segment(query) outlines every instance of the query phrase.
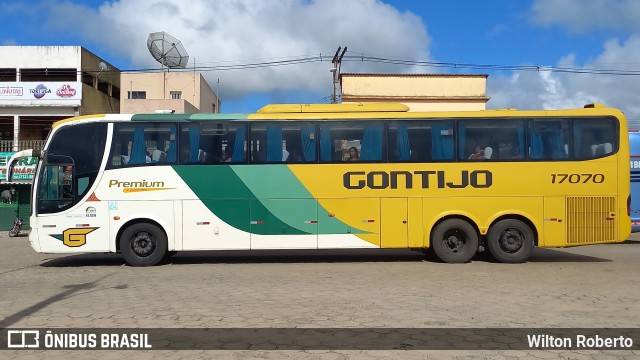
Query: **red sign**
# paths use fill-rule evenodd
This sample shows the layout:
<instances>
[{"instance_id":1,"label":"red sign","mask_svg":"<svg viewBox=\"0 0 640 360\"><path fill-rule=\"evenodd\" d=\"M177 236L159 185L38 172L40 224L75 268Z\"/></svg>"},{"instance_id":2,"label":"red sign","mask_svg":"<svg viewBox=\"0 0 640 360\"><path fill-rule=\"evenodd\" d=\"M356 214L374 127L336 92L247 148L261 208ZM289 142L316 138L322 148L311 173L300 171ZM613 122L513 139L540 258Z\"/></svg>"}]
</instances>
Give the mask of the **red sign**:
<instances>
[{"instance_id":1,"label":"red sign","mask_svg":"<svg viewBox=\"0 0 640 360\"><path fill-rule=\"evenodd\" d=\"M66 84L61 87L62 88L57 89L56 93L58 97L68 98L69 97L74 97L76 94L76 90L69 85L70 84Z\"/></svg>"}]
</instances>

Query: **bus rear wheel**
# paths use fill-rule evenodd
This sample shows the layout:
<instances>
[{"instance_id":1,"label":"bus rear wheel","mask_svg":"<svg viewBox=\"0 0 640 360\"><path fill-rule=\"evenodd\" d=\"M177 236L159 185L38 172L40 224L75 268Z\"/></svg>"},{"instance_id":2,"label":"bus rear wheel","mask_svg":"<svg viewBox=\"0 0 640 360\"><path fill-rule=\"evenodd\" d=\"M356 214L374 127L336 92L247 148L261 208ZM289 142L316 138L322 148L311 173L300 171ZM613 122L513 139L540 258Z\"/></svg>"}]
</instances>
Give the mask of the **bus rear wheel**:
<instances>
[{"instance_id":1,"label":"bus rear wheel","mask_svg":"<svg viewBox=\"0 0 640 360\"><path fill-rule=\"evenodd\" d=\"M522 221L514 219L504 219L491 226L487 235L487 246L492 256L497 260L504 263L522 263L528 259L534 247L534 234L532 229Z\"/></svg>"},{"instance_id":2,"label":"bus rear wheel","mask_svg":"<svg viewBox=\"0 0 640 360\"><path fill-rule=\"evenodd\" d=\"M164 258L167 251L167 238L164 232L157 226L147 223L139 223L130 226L123 232L120 238L120 249L124 259L130 266L152 266L157 264Z\"/></svg>"},{"instance_id":3,"label":"bus rear wheel","mask_svg":"<svg viewBox=\"0 0 640 360\"><path fill-rule=\"evenodd\" d=\"M478 248L478 235L474 227L466 221L461 219L448 219L438 224L433 230L431 240L431 247L438 258L443 261L449 263L464 263L469 261L475 254Z\"/></svg>"}]
</instances>

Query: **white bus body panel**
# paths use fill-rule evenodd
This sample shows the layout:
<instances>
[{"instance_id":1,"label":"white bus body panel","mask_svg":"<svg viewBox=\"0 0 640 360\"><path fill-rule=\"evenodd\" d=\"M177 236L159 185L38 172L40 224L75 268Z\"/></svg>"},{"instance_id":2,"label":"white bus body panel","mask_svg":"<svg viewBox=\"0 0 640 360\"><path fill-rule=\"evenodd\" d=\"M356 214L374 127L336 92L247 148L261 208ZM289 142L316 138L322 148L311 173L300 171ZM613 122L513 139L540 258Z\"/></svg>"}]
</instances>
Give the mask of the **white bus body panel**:
<instances>
[{"instance_id":1,"label":"white bus body panel","mask_svg":"<svg viewBox=\"0 0 640 360\"><path fill-rule=\"evenodd\" d=\"M182 202L183 226L183 250L229 250L250 249L251 237L249 233L231 226L223 221L214 214L199 200L186 200Z\"/></svg>"},{"instance_id":2,"label":"white bus body panel","mask_svg":"<svg viewBox=\"0 0 640 360\"><path fill-rule=\"evenodd\" d=\"M40 251L45 253L106 252L110 250L110 242L108 214L108 203L101 201L89 201L81 203L68 211L56 214L43 214L38 216L37 229Z\"/></svg>"}]
</instances>

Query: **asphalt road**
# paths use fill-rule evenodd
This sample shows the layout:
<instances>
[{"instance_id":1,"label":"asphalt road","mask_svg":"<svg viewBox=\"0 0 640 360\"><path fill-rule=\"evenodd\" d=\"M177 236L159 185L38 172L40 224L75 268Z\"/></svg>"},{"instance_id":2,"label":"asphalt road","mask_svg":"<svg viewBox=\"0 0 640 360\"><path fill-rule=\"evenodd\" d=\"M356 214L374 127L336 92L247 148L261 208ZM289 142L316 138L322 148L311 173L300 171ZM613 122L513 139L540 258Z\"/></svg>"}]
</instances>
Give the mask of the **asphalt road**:
<instances>
[{"instance_id":1,"label":"asphalt road","mask_svg":"<svg viewBox=\"0 0 640 360\"><path fill-rule=\"evenodd\" d=\"M0 328L375 328L639 328L640 317L640 236L635 235L623 244L587 246L564 249L536 249L528 263L514 265L495 263L483 255L466 264L444 264L421 253L401 250L212 252L180 253L161 266L142 268L127 267L118 254L59 255L37 254L29 247L26 236L16 238L0 237L0 313ZM226 350L79 351L75 350L0 350L0 358L123 358L246 358L363 359L404 358L571 358L578 359L639 358L640 350L481 350L324 350L244 350L237 344Z\"/></svg>"}]
</instances>

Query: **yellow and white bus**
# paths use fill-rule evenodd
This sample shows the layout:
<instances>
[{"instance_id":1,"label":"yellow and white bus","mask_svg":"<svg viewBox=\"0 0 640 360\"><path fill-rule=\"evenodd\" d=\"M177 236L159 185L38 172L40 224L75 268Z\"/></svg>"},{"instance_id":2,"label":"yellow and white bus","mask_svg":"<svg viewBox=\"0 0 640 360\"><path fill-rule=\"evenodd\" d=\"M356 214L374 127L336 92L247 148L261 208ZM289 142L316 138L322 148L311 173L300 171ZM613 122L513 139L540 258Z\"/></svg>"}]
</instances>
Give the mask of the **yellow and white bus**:
<instances>
[{"instance_id":1,"label":"yellow and white bus","mask_svg":"<svg viewBox=\"0 0 640 360\"><path fill-rule=\"evenodd\" d=\"M526 261L534 247L562 247L623 241L630 235L629 198L629 145L626 119L620 111L595 104L576 109L545 111L502 110L453 112L411 112L402 104L267 105L254 114L113 114L75 117L55 123L44 148L33 185L30 245L39 253L120 252L129 264L138 266L153 265L176 252L195 250L389 248L431 249L440 260L456 264L469 261L477 251L487 248L498 261L516 263Z\"/></svg>"}]
</instances>

